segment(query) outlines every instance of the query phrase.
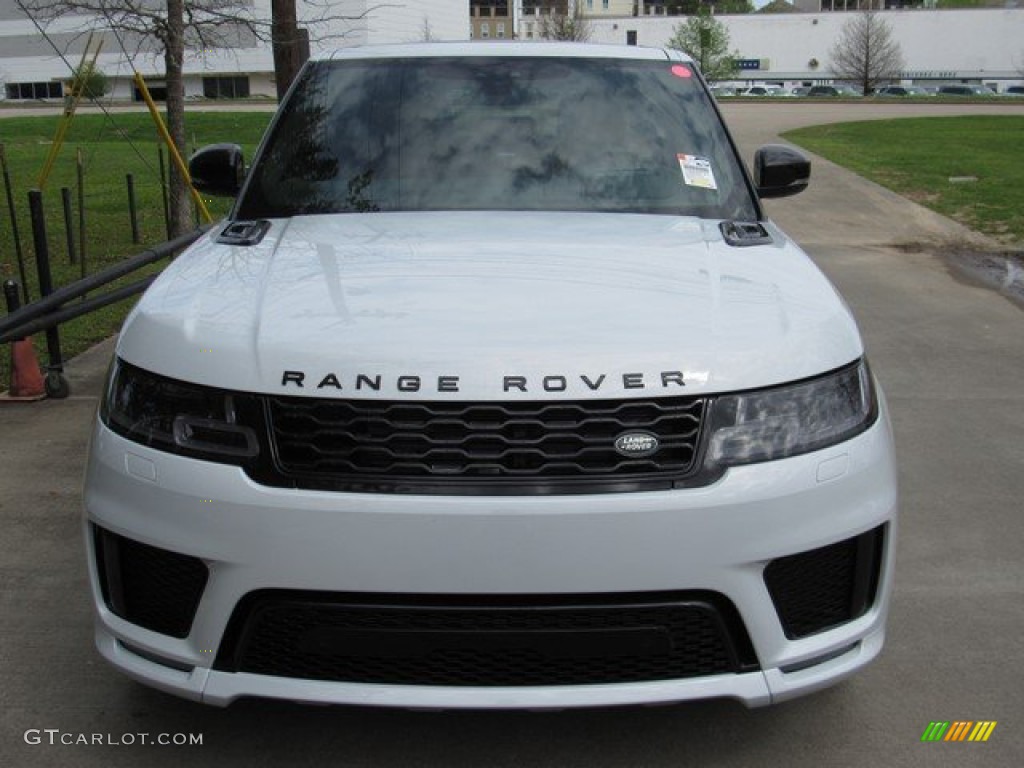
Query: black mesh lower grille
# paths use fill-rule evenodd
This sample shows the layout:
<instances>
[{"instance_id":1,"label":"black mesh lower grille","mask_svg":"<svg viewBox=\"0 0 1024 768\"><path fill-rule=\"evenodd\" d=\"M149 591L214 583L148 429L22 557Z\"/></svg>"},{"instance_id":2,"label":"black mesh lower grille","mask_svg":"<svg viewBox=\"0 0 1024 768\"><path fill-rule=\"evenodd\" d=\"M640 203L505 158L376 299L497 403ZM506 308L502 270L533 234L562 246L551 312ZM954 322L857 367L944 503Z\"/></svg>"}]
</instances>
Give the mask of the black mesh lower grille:
<instances>
[{"instance_id":1,"label":"black mesh lower grille","mask_svg":"<svg viewBox=\"0 0 1024 768\"><path fill-rule=\"evenodd\" d=\"M416 402L267 397L266 414L274 464L249 470L259 482L281 486L386 492L500 493L504 492L594 492L640 490L638 483L658 482L662 488L691 475L697 467L705 400L701 398L671 398L607 401L484 402ZM616 440L637 433L653 440L654 449L625 454L616 449Z\"/></svg>"},{"instance_id":2,"label":"black mesh lower grille","mask_svg":"<svg viewBox=\"0 0 1024 768\"><path fill-rule=\"evenodd\" d=\"M610 683L673 679L747 671L758 668L752 647L733 606L720 596L704 593L616 597L613 604L609 596L515 597L463 597L367 596L268 591L251 594L237 607L217 659L217 669L295 678L366 683L461 686L533 686Z\"/></svg>"},{"instance_id":3,"label":"black mesh lower grille","mask_svg":"<svg viewBox=\"0 0 1024 768\"><path fill-rule=\"evenodd\" d=\"M765 569L764 578L787 637L794 639L813 634L853 620L864 614L873 605L879 577L884 528L880 527L861 535L821 548L774 560Z\"/></svg>"},{"instance_id":4,"label":"black mesh lower grille","mask_svg":"<svg viewBox=\"0 0 1024 768\"><path fill-rule=\"evenodd\" d=\"M94 526L95 553L101 589L106 606L116 615L132 623L153 631L180 638L187 636L208 578L208 569L200 559L153 547Z\"/></svg>"}]
</instances>

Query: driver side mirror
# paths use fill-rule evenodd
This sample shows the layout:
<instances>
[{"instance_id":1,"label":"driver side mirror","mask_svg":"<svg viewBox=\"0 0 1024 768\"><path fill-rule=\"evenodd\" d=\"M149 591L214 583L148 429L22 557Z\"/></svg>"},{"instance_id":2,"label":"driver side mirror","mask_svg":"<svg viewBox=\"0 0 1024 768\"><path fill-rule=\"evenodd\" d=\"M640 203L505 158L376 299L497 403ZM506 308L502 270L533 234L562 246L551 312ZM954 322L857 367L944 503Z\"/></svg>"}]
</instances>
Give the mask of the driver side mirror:
<instances>
[{"instance_id":1,"label":"driver side mirror","mask_svg":"<svg viewBox=\"0 0 1024 768\"><path fill-rule=\"evenodd\" d=\"M810 174L810 161L806 155L791 147L784 145L766 145L756 151L754 161L754 179L758 195L762 198L774 198L795 195L805 190L808 186Z\"/></svg>"},{"instance_id":2,"label":"driver side mirror","mask_svg":"<svg viewBox=\"0 0 1024 768\"><path fill-rule=\"evenodd\" d=\"M197 191L210 195L232 197L236 196L241 189L245 176L245 165L242 149L236 144L222 143L203 147L194 154L189 161L189 172L193 185Z\"/></svg>"}]
</instances>

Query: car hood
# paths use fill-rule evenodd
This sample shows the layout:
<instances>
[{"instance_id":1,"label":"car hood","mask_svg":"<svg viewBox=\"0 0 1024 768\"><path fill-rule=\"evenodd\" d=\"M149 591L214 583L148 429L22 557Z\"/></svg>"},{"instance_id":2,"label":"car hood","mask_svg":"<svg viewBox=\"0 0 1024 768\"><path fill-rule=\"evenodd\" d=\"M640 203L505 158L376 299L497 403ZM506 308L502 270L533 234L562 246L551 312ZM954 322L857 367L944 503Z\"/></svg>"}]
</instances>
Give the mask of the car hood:
<instances>
[{"instance_id":1,"label":"car hood","mask_svg":"<svg viewBox=\"0 0 1024 768\"><path fill-rule=\"evenodd\" d=\"M841 298L805 254L769 223L772 244L738 247L725 243L716 222L668 216L582 213L375 213L307 216L274 221L260 243L248 246L218 244L216 227L171 264L151 286L125 323L117 353L129 363L175 378L235 390L308 396L396 399L538 399L626 397L730 391L772 385L808 377L845 365L863 354L857 328Z\"/></svg>"}]
</instances>

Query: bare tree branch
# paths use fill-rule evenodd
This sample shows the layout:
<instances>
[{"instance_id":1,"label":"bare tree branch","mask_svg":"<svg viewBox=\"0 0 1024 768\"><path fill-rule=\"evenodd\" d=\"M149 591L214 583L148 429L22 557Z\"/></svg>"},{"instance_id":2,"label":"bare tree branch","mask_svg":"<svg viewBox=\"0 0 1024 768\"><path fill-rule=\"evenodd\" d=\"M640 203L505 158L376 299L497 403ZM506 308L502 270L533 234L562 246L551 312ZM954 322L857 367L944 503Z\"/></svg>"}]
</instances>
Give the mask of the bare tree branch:
<instances>
[{"instance_id":1,"label":"bare tree branch","mask_svg":"<svg viewBox=\"0 0 1024 768\"><path fill-rule=\"evenodd\" d=\"M593 30L589 19L585 16L582 0L567 0L563 13L561 8L551 8L549 13L541 14L538 28L539 36L544 39L577 42L586 42L590 39Z\"/></svg>"},{"instance_id":2,"label":"bare tree branch","mask_svg":"<svg viewBox=\"0 0 1024 768\"><path fill-rule=\"evenodd\" d=\"M877 86L896 78L903 67L903 56L898 42L893 38L890 26L878 13L870 10L853 14L841 29L840 34L831 52L831 69L836 78L858 83L866 94L870 94Z\"/></svg>"}]
</instances>

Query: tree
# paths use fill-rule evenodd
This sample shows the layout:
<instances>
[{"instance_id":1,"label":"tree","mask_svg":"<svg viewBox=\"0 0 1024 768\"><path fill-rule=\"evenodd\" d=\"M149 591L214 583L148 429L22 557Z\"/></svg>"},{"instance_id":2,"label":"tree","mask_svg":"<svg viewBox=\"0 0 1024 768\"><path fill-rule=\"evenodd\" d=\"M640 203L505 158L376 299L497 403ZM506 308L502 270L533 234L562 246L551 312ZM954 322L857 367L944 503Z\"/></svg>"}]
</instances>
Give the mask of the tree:
<instances>
[{"instance_id":1,"label":"tree","mask_svg":"<svg viewBox=\"0 0 1024 768\"><path fill-rule=\"evenodd\" d=\"M903 58L900 46L893 36L889 25L875 10L855 13L845 22L831 51L831 71L837 79L846 80L859 84L865 94L870 94L878 85L896 78L903 66Z\"/></svg>"},{"instance_id":2,"label":"tree","mask_svg":"<svg viewBox=\"0 0 1024 768\"><path fill-rule=\"evenodd\" d=\"M272 21L271 34L273 42L273 50L276 92L279 100L283 98L302 65L303 61L301 56L299 30L297 20L295 0L272 0Z\"/></svg>"},{"instance_id":3,"label":"tree","mask_svg":"<svg viewBox=\"0 0 1024 768\"><path fill-rule=\"evenodd\" d=\"M760 8L756 13L763 14L771 14L792 13L799 12L794 4L785 0L773 0Z\"/></svg>"},{"instance_id":4,"label":"tree","mask_svg":"<svg viewBox=\"0 0 1024 768\"><path fill-rule=\"evenodd\" d=\"M715 13L722 14L747 14L754 13L756 10L751 0L716 0L712 5Z\"/></svg>"},{"instance_id":5,"label":"tree","mask_svg":"<svg viewBox=\"0 0 1024 768\"><path fill-rule=\"evenodd\" d=\"M559 9L554 9L553 12L541 15L538 30L540 37L551 40L578 42L585 42L590 39L592 32L590 20L585 17L582 0L567 0L564 13Z\"/></svg>"},{"instance_id":6,"label":"tree","mask_svg":"<svg viewBox=\"0 0 1024 768\"><path fill-rule=\"evenodd\" d=\"M705 8L700 13L675 26L672 37L667 43L668 47L680 50L687 53L696 60L705 78L712 82L730 79L735 76L738 70L736 61L739 57L738 52L729 52L729 35L725 26L711 15Z\"/></svg>"},{"instance_id":7,"label":"tree","mask_svg":"<svg viewBox=\"0 0 1024 768\"><path fill-rule=\"evenodd\" d=\"M90 99L99 98L107 94L110 90L109 78L100 70L86 63L80 68L74 70L70 84L71 93L81 93L83 98Z\"/></svg>"}]
</instances>

